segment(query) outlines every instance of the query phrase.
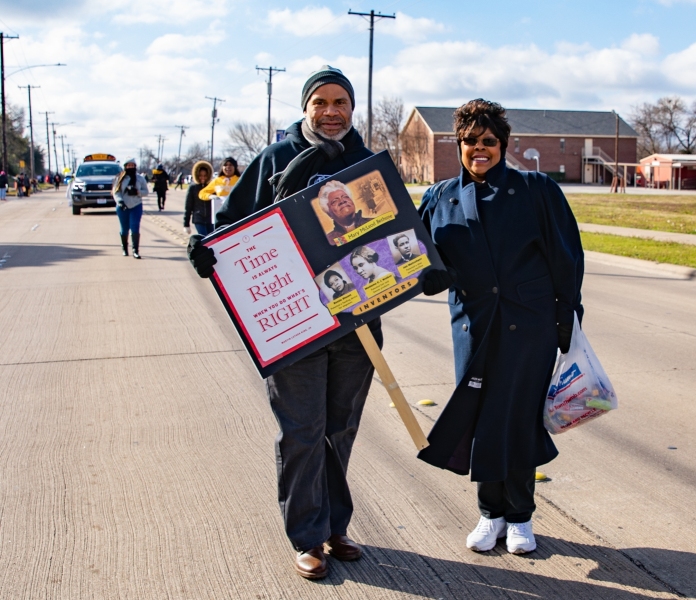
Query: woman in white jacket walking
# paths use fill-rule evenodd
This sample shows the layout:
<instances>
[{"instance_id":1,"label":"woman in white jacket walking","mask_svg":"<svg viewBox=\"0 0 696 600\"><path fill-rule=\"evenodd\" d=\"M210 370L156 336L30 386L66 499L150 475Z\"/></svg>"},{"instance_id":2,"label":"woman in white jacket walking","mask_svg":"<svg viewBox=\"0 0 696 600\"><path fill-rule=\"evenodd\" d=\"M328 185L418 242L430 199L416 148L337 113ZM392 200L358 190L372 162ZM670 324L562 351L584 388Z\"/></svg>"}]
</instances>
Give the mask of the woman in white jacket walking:
<instances>
[{"instance_id":1,"label":"woman in white jacket walking","mask_svg":"<svg viewBox=\"0 0 696 600\"><path fill-rule=\"evenodd\" d=\"M134 258L140 259L139 249L140 233L140 222L142 215L142 198L148 196L147 180L136 172L136 159L128 159L124 165L124 170L115 178L112 189L112 194L117 204L116 210L120 225L121 242L124 256L128 256L128 233L130 229L131 234Z\"/></svg>"}]
</instances>

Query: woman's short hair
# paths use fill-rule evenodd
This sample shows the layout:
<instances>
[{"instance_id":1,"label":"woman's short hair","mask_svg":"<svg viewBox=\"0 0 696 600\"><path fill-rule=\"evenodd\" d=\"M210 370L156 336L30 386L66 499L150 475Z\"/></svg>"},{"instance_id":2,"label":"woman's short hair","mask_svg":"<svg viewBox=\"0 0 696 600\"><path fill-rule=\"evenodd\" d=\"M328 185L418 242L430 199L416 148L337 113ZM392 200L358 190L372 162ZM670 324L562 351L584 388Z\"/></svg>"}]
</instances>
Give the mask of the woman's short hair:
<instances>
[{"instance_id":1,"label":"woman's short hair","mask_svg":"<svg viewBox=\"0 0 696 600\"><path fill-rule=\"evenodd\" d=\"M331 287L329 282L330 282L331 277L335 276L340 278L341 280L345 281L342 276L341 274L336 271L332 270L328 270L324 275L324 282L327 287Z\"/></svg>"},{"instance_id":2,"label":"woman's short hair","mask_svg":"<svg viewBox=\"0 0 696 600\"><path fill-rule=\"evenodd\" d=\"M378 253L371 248L367 246L358 246L352 251L350 256L351 264L353 259L354 258L359 256L371 263L376 263L379 259Z\"/></svg>"},{"instance_id":3,"label":"woman's short hair","mask_svg":"<svg viewBox=\"0 0 696 600\"><path fill-rule=\"evenodd\" d=\"M342 191L352 199L352 193L346 185L339 181L335 180L331 180L319 189L319 202L322 209L327 215L331 216L329 205L329 200L328 195L336 191Z\"/></svg>"},{"instance_id":4,"label":"woman's short hair","mask_svg":"<svg viewBox=\"0 0 696 600\"><path fill-rule=\"evenodd\" d=\"M468 102L455 110L454 115L454 129L459 143L475 129L489 129L500 142L503 150L507 147L511 129L506 116L506 111L500 104L479 98Z\"/></svg>"}]
</instances>

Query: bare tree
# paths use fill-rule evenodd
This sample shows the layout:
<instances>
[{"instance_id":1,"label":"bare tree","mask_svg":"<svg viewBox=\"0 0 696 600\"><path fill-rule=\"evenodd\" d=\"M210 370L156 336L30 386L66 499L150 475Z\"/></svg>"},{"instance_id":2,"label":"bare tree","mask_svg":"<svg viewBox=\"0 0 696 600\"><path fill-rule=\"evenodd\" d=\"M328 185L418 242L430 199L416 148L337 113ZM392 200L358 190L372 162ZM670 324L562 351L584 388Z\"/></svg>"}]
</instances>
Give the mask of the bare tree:
<instances>
[{"instance_id":1,"label":"bare tree","mask_svg":"<svg viewBox=\"0 0 696 600\"><path fill-rule=\"evenodd\" d=\"M236 121L228 131L229 138L227 147L241 165L247 165L266 147L267 135L267 122L254 123L243 121ZM280 128L280 122L272 120L271 125L272 131L276 130Z\"/></svg>"},{"instance_id":2,"label":"bare tree","mask_svg":"<svg viewBox=\"0 0 696 600\"><path fill-rule=\"evenodd\" d=\"M663 97L654 104L646 103L634 108L629 118L630 123L639 134L638 149L640 158L657 153L681 153L692 154L696 149L696 102L689 109L681 97Z\"/></svg>"},{"instance_id":3,"label":"bare tree","mask_svg":"<svg viewBox=\"0 0 696 600\"><path fill-rule=\"evenodd\" d=\"M661 116L662 126L666 135L671 141L676 141L676 149L681 153L692 154L696 146L696 102L689 109L683 99L676 97L665 97L658 100L658 105Z\"/></svg>"},{"instance_id":4,"label":"bare tree","mask_svg":"<svg viewBox=\"0 0 696 600\"><path fill-rule=\"evenodd\" d=\"M363 140L363 141L367 140L367 121L366 116L361 113L354 113L353 115L352 122L354 129L359 133Z\"/></svg>"},{"instance_id":5,"label":"bare tree","mask_svg":"<svg viewBox=\"0 0 696 600\"><path fill-rule=\"evenodd\" d=\"M404 117L404 107L402 99L397 97L384 98L380 100L375 109L373 117L373 149L375 152L387 150L396 166L400 168L401 159L400 133Z\"/></svg>"}]
</instances>

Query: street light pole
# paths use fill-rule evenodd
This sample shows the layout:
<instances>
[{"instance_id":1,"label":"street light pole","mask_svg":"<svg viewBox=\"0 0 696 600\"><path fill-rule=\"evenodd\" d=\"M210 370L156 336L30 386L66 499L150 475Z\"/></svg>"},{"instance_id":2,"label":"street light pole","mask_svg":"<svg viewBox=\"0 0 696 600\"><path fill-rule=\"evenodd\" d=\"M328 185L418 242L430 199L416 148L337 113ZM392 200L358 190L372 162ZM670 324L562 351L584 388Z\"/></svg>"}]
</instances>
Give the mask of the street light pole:
<instances>
[{"instance_id":1,"label":"street light pole","mask_svg":"<svg viewBox=\"0 0 696 600\"><path fill-rule=\"evenodd\" d=\"M34 180L35 174L34 145L33 128L32 106L31 99L31 89L40 89L40 86L32 86L30 83L26 86L18 86L18 88L23 89L28 89L28 97L29 117L30 139L30 178Z\"/></svg>"},{"instance_id":2,"label":"street light pole","mask_svg":"<svg viewBox=\"0 0 696 600\"><path fill-rule=\"evenodd\" d=\"M216 122L220 120L217 117L217 107L216 109L217 102L225 102L226 100L220 98L214 97L207 97L206 95L206 99L213 100L212 121L211 131L210 152L210 161L213 165L214 143L214 130Z\"/></svg>"},{"instance_id":3,"label":"street light pole","mask_svg":"<svg viewBox=\"0 0 696 600\"><path fill-rule=\"evenodd\" d=\"M369 57L368 92L368 116L367 147L372 150L372 124L373 120L372 109L372 85L373 63L373 49L374 27L375 18L379 20L384 18L395 19L396 15L384 15L380 13L375 13L374 9L367 13L360 13L349 10L348 14L360 16L364 18L369 17L370 26Z\"/></svg>"},{"instance_id":4,"label":"street light pole","mask_svg":"<svg viewBox=\"0 0 696 600\"><path fill-rule=\"evenodd\" d=\"M18 39L19 36L9 36L1 32L0 33L0 85L2 120L2 170L5 170L9 175L7 152L6 119L5 81L4 64L4 39Z\"/></svg>"},{"instance_id":5,"label":"street light pole","mask_svg":"<svg viewBox=\"0 0 696 600\"><path fill-rule=\"evenodd\" d=\"M272 87L272 76L274 72L284 72L287 70L284 68L278 68L270 66L267 68L261 68L256 65L256 71L261 71L268 72L267 90L268 98L267 132L267 145L271 145L271 109Z\"/></svg>"}]
</instances>

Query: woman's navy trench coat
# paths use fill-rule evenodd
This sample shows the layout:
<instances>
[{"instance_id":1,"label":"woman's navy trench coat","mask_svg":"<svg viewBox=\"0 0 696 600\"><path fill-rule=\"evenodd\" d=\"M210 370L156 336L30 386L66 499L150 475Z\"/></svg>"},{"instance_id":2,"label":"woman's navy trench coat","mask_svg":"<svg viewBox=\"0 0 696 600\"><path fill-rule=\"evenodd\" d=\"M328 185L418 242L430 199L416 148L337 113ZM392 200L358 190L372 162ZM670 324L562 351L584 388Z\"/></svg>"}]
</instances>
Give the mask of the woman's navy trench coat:
<instances>
[{"instance_id":1,"label":"woman's navy trench coat","mask_svg":"<svg viewBox=\"0 0 696 600\"><path fill-rule=\"evenodd\" d=\"M584 269L584 259L577 223L559 186L545 175L537 172L520 172L506 168L504 158L485 177L492 196L477 202L492 202L484 207L477 206L476 190L465 169L459 177L436 184L425 193L420 210L421 217L445 263L457 271L456 281L449 293L457 388L428 436L430 446L420 452L418 457L431 464L462 474L470 473L473 481L504 481L509 470L534 468L552 460L558 453L543 424L543 407L558 348L557 323L572 324L574 310L583 318L580 291ZM485 228L479 214L486 215Z\"/></svg>"}]
</instances>

